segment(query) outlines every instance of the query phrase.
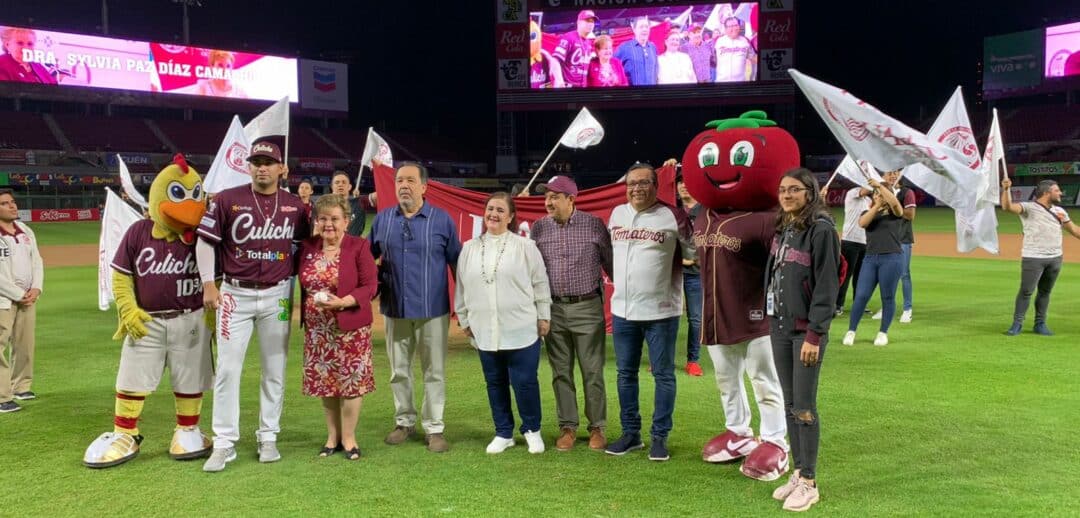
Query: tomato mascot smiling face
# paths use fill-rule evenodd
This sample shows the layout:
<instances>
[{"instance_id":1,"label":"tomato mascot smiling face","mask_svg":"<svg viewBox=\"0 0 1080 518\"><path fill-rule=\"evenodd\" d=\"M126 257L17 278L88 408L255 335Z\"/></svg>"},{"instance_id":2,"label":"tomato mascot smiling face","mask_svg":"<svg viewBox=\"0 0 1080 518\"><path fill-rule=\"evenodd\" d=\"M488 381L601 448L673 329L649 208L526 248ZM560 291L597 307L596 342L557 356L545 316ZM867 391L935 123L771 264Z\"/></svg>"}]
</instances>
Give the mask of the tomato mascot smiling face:
<instances>
[{"instance_id":1,"label":"tomato mascot smiling face","mask_svg":"<svg viewBox=\"0 0 1080 518\"><path fill-rule=\"evenodd\" d=\"M782 175L789 170L799 166L800 155L797 143L789 133L780 128L761 111L749 111L738 118L713 121L707 124L708 129L695 137L687 147L682 160L683 179L688 190L695 200L711 209L757 211L770 209L777 204L777 191Z\"/></svg>"}]
</instances>

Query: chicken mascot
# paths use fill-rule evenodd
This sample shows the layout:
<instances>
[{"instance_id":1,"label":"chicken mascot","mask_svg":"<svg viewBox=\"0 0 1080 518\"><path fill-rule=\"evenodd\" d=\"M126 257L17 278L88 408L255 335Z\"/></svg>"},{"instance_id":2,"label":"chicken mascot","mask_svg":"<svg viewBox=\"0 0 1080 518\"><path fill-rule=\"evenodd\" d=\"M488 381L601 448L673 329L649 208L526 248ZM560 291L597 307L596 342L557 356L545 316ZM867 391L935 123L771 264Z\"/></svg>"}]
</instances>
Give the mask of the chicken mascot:
<instances>
[{"instance_id":1,"label":"chicken mascot","mask_svg":"<svg viewBox=\"0 0 1080 518\"><path fill-rule=\"evenodd\" d=\"M209 454L212 443L199 429L203 392L211 388L213 377L209 330L202 310L202 286L196 265L194 229L199 225L206 208L206 197L199 174L188 165L181 154L155 177L149 196L149 219L138 221L127 230L112 261L114 293L119 316L119 328L113 339L123 340L116 385L114 430L98 437L86 450L83 463L90 468L103 468L119 465L137 456L143 438L137 425L145 399L158 386L164 370L168 368L175 397L176 425L169 452L173 459L195 459Z\"/></svg>"},{"instance_id":2,"label":"chicken mascot","mask_svg":"<svg viewBox=\"0 0 1080 518\"><path fill-rule=\"evenodd\" d=\"M692 196L707 209L696 218L694 234L703 289L702 339L712 359L726 422L726 431L710 440L703 449L703 459L708 462L729 462L745 457L740 471L748 477L769 482L778 478L788 470L788 449L782 389L773 362L764 291L765 269L775 229L777 192L783 173L800 165L799 149L793 137L759 111L750 111L735 119L713 121L687 146L682 161L684 183ZM760 415L760 436L756 438L751 427L751 414L743 376L749 376Z\"/></svg>"}]
</instances>

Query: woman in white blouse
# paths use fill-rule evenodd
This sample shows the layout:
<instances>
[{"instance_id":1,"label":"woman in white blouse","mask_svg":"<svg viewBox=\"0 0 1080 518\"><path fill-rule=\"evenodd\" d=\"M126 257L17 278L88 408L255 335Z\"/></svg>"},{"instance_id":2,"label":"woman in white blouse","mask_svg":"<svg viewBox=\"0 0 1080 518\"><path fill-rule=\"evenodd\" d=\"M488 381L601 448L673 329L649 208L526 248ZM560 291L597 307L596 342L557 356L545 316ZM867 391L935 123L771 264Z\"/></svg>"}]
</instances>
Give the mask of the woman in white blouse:
<instances>
[{"instance_id":1,"label":"woman in white blouse","mask_svg":"<svg viewBox=\"0 0 1080 518\"><path fill-rule=\"evenodd\" d=\"M531 453L542 453L545 448L540 432L541 408L537 373L540 355L540 338L548 334L551 298L545 266L539 251L532 240L523 237L510 230L516 227L516 210L512 197L505 191L490 195L485 205L485 233L465 243L458 261L455 294L455 309L460 325L479 351L496 433L486 450L490 454L500 453L514 445L513 434L514 418L511 406L510 387L514 392L522 425L520 429Z\"/></svg>"},{"instance_id":2,"label":"woman in white blouse","mask_svg":"<svg viewBox=\"0 0 1080 518\"><path fill-rule=\"evenodd\" d=\"M697 82L692 62L688 54L680 51L681 45L681 38L678 31L672 30L665 40L665 52L658 56L658 84L691 84Z\"/></svg>"}]
</instances>

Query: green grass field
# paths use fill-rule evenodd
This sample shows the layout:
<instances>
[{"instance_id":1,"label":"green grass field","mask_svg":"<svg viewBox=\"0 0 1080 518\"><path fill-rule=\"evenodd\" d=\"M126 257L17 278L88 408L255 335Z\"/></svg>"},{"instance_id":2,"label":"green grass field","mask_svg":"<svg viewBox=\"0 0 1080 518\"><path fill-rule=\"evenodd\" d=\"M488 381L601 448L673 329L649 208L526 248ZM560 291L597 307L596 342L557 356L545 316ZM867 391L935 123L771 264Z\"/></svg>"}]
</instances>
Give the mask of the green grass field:
<instances>
[{"instance_id":1,"label":"green grass field","mask_svg":"<svg viewBox=\"0 0 1080 518\"><path fill-rule=\"evenodd\" d=\"M253 432L257 425L258 357L251 349L243 380L241 457L220 474L203 474L200 461L175 462L166 455L174 418L169 384L148 399L141 426L146 437L140 457L125 465L95 472L80 465L85 446L111 426L118 344L110 340L116 324L115 313L96 310L96 273L93 267L49 268L38 315L35 390L41 396L17 413L0 415L0 479L8 489L0 516L94 516L123 513L138 516L217 514L424 516L593 516L776 515L781 505L769 497L776 484L753 481L739 474L737 465L707 465L700 460L701 445L723 429L723 417L712 374L696 379L679 372L671 462L653 463L641 452L618 458L590 451L581 444L573 452L529 455L522 445L494 457L483 452L493 433L480 366L474 351L455 347L449 356L446 419L451 452L430 455L419 441L392 447L381 442L394 423L387 364L381 333L374 348L378 391L365 399L358 438L365 457L359 462L314 457L326 436L319 402L300 394L301 336L293 332L279 464L260 465L255 458ZM1080 493L1074 486L1080 463L1080 440L1074 432L1080 404L1080 381L1076 345L1080 322L1070 314L1080 285L1080 266L1067 264L1057 284L1049 322L1057 337L1005 336L1020 269L1015 261L915 257L915 322L893 325L890 347L871 346L877 322L864 319L855 348L838 345L847 320L835 322L824 362L819 402L823 431L819 472L822 500L811 513L832 516L926 515L931 516L1074 516L1080 508ZM549 367L540 362L545 438L550 449L556 433ZM613 352L608 354L609 439L619 435ZM642 369L642 407L647 424L651 409L652 382ZM37 226L41 242L57 242L54 228L71 237L61 224ZM202 427L209 432L211 410L208 398ZM711 374L712 364L703 352L703 367Z\"/></svg>"}]
</instances>

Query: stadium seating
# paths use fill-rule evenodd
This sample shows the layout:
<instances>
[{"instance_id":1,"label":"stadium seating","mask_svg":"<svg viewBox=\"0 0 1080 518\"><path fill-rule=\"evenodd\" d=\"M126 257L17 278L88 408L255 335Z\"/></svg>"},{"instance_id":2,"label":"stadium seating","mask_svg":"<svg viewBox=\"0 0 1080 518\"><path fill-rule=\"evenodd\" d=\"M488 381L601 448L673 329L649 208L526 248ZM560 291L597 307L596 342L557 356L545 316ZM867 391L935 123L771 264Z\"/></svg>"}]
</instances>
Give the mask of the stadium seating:
<instances>
[{"instance_id":1,"label":"stadium seating","mask_svg":"<svg viewBox=\"0 0 1080 518\"><path fill-rule=\"evenodd\" d=\"M82 151L162 152L167 150L163 148L163 144L142 119L113 117L90 116L58 113L53 116L64 134L75 148Z\"/></svg>"},{"instance_id":2,"label":"stadium seating","mask_svg":"<svg viewBox=\"0 0 1080 518\"><path fill-rule=\"evenodd\" d=\"M0 143L4 143L5 147L27 149L60 150L60 146L40 114L25 112L3 112L0 116L4 122L0 127Z\"/></svg>"}]
</instances>

